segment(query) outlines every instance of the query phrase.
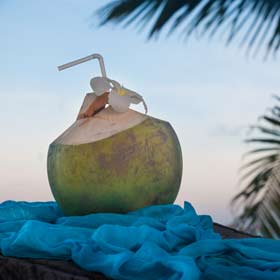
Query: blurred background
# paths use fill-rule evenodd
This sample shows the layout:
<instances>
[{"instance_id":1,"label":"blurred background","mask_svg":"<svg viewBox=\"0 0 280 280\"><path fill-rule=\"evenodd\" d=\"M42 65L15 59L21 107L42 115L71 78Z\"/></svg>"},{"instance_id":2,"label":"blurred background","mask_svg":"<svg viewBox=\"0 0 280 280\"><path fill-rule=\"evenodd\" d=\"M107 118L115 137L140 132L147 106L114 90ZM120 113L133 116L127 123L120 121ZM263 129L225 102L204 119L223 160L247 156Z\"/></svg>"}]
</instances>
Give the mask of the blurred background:
<instances>
[{"instance_id":1,"label":"blurred background","mask_svg":"<svg viewBox=\"0 0 280 280\"><path fill-rule=\"evenodd\" d=\"M104 57L108 75L143 95L148 105L150 115L170 122L177 132L183 152L184 171L181 189L176 201L180 206L186 200L192 203L199 214L210 214L215 221L225 224L231 224L236 216L230 205L231 200L242 188L238 171L242 164L242 155L250 149L244 141L250 131L249 126L256 123L259 117L267 112L266 108L271 107L277 102L271 96L279 93L280 84L279 71L279 61L273 56L264 57L265 49L256 56L246 53L246 48L240 46L240 41L236 40L226 47L223 31L215 37L190 35L186 41L177 34L167 38L164 34L158 38L147 39L147 35L152 23L143 24L141 33L139 26L126 28L113 23L99 26L100 18L95 12L111 1L83 0L37 1L1 0L0 5L0 32L1 36L0 53L0 123L1 133L0 144L0 200L16 200L39 201L53 200L47 179L46 160L48 145L74 121L85 94L90 91L89 82L90 78L100 73L98 63L90 62L63 72L58 72L56 66L93 53L101 53ZM143 111L142 105L135 106L135 110Z\"/></svg>"}]
</instances>

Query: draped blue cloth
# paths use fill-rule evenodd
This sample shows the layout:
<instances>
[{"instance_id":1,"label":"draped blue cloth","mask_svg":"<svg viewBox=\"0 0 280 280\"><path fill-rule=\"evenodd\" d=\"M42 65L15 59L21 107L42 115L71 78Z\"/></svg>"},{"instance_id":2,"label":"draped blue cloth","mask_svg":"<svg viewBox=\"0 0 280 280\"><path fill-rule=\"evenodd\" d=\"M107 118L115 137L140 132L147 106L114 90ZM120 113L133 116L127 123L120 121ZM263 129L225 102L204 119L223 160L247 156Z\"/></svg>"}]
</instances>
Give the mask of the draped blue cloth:
<instances>
[{"instance_id":1,"label":"draped blue cloth","mask_svg":"<svg viewBox=\"0 0 280 280\"><path fill-rule=\"evenodd\" d=\"M211 217L204 215L198 215L189 203L185 202L184 209L175 205L164 205L147 207L127 214L108 214L102 213L83 216L65 217L55 202L20 202L8 201L0 204L0 250L3 255L16 257L72 260L85 270L100 272L114 279L166 279L170 280L181 279L256 279L280 279L280 241L261 238L255 238L236 240L232 239L222 240L218 234L214 232Z\"/></svg>"}]
</instances>

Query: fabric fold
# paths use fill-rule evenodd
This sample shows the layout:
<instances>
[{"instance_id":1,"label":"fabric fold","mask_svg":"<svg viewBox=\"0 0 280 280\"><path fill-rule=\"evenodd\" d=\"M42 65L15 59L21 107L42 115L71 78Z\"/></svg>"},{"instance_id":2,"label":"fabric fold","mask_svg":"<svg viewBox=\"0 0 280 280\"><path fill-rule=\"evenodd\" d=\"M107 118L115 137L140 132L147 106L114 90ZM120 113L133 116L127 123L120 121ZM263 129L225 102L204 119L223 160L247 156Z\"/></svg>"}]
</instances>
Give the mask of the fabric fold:
<instances>
[{"instance_id":1,"label":"fabric fold","mask_svg":"<svg viewBox=\"0 0 280 280\"><path fill-rule=\"evenodd\" d=\"M197 215L192 205L185 201L184 209L177 205L161 205L148 207L125 214L101 213L83 216L69 217L64 216L55 202L22 202L8 201L0 204L0 250L3 255L24 258L38 258L68 260L72 260L83 269L102 273L114 279L177 279L280 279L280 241L262 238L254 238L239 240L230 239L224 240L214 231L211 217L206 215Z\"/></svg>"}]
</instances>

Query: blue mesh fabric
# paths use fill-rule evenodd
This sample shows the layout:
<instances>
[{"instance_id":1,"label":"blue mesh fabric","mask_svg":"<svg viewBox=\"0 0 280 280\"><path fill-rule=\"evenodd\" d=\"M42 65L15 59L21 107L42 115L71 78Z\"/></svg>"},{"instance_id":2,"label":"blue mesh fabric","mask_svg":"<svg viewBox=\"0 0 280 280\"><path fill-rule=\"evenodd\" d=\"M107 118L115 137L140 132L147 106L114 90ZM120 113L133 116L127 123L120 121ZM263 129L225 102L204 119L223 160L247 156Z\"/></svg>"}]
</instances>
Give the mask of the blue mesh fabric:
<instances>
[{"instance_id":1,"label":"blue mesh fabric","mask_svg":"<svg viewBox=\"0 0 280 280\"><path fill-rule=\"evenodd\" d=\"M198 215L190 204L185 202L184 208L174 205L164 205L147 207L127 214L114 214L102 213L71 217L65 217L55 202L20 202L8 201L0 204L0 250L3 255L26 258L36 258L72 260L85 270L100 272L114 279L207 279L280 279L280 241L261 238L235 239L222 240L218 234L214 232L211 217L204 215Z\"/></svg>"}]
</instances>

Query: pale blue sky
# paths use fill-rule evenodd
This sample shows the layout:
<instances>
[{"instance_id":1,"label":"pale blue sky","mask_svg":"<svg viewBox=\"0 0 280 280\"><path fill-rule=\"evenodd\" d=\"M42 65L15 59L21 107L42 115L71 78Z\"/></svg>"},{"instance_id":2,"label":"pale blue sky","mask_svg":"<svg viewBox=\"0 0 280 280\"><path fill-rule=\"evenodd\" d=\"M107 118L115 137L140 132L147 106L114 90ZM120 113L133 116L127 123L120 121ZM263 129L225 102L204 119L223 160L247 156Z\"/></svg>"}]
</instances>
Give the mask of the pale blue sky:
<instances>
[{"instance_id":1,"label":"pale blue sky","mask_svg":"<svg viewBox=\"0 0 280 280\"><path fill-rule=\"evenodd\" d=\"M260 114L273 103L271 95L279 92L280 85L279 72L279 61L270 59L264 62L261 56L255 59L249 58L234 44L226 48L220 40L191 39L185 44L175 36L168 39L161 38L157 41L147 41L145 34L135 32L132 28L124 29L112 26L97 28L97 18L93 16L94 10L109 1L85 0L36 1L2 0L0 4L0 32L1 36L0 55L0 122L1 134L0 157L0 200L12 199L19 200L53 200L48 184L46 169L46 156L49 143L68 127L73 122L85 94L90 90L89 81L91 77L99 74L98 64L93 61L59 73L56 66L93 53L100 53L104 56L108 75L144 96L148 105L150 115L167 120L173 125L179 137L183 151L184 165L183 181L177 202L181 204L185 200L191 201L199 213L210 214L219 222L227 223L232 219L228 205L231 198L238 189L237 182L242 153L246 150L246 146L242 143L247 126L255 122ZM137 110L143 111L142 106L137 106Z\"/></svg>"}]
</instances>

